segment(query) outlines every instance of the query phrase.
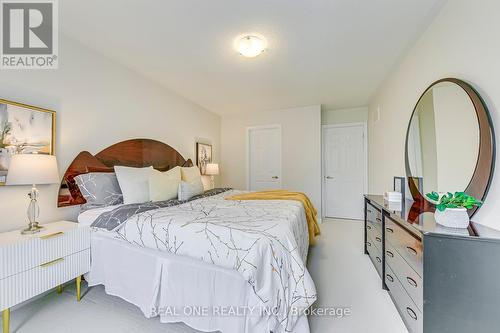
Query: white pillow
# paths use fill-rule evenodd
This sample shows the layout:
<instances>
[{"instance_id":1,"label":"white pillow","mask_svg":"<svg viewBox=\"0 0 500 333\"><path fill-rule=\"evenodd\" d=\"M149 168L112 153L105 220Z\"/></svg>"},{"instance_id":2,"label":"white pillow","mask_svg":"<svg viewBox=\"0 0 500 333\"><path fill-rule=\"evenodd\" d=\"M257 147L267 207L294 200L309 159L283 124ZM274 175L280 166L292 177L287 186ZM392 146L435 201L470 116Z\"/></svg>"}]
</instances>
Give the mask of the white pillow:
<instances>
[{"instance_id":1,"label":"white pillow","mask_svg":"<svg viewBox=\"0 0 500 333\"><path fill-rule=\"evenodd\" d=\"M150 175L149 182L149 199L152 201L162 201L177 198L178 192L178 187L181 180L181 172L180 167L176 167L172 169L165 172L161 172L157 170L153 170Z\"/></svg>"},{"instance_id":2,"label":"white pillow","mask_svg":"<svg viewBox=\"0 0 500 333\"><path fill-rule=\"evenodd\" d=\"M178 200L183 201L188 200L194 196L204 193L204 189L203 184L201 180L201 178L200 178L191 182L187 182L183 181L180 182L178 188Z\"/></svg>"},{"instance_id":3,"label":"white pillow","mask_svg":"<svg viewBox=\"0 0 500 333\"><path fill-rule=\"evenodd\" d=\"M149 194L149 179L150 175L154 169L152 166L144 168L136 168L121 166L115 166L114 168L123 197L124 204L142 203L150 201Z\"/></svg>"},{"instance_id":4,"label":"white pillow","mask_svg":"<svg viewBox=\"0 0 500 333\"><path fill-rule=\"evenodd\" d=\"M200 170L197 166L192 166L194 167L181 167L181 173L182 181L191 182L198 179L201 179L201 175Z\"/></svg>"}]
</instances>

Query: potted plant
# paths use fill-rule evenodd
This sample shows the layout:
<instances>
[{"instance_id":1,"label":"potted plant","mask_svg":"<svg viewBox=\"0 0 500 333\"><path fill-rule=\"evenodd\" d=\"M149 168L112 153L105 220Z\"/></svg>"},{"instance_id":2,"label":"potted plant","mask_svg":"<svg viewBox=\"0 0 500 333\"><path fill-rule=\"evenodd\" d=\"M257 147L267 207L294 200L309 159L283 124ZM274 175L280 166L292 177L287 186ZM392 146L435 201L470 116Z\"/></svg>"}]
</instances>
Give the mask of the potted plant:
<instances>
[{"instance_id":1,"label":"potted plant","mask_svg":"<svg viewBox=\"0 0 500 333\"><path fill-rule=\"evenodd\" d=\"M438 224L448 227L457 228L467 228L469 224L469 217L467 211L475 206L479 207L482 205L482 201L478 200L472 196L469 195L464 192L456 192L453 194L449 192L441 195L436 192L426 193L427 198L436 205L435 219Z\"/></svg>"}]
</instances>

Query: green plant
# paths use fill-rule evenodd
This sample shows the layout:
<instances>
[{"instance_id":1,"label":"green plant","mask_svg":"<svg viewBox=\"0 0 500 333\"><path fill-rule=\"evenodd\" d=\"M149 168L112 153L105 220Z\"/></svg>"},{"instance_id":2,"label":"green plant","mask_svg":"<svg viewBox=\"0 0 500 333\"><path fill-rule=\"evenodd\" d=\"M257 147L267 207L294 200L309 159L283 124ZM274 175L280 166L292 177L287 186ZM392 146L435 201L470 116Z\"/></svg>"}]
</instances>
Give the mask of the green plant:
<instances>
[{"instance_id":1,"label":"green plant","mask_svg":"<svg viewBox=\"0 0 500 333\"><path fill-rule=\"evenodd\" d=\"M426 197L428 198L436 204L436 208L440 211L443 211L447 208L463 208L470 209L475 206L479 207L482 205L482 201L478 200L472 196L469 195L464 192L456 192L453 194L449 192L446 194L441 196L436 192L426 193Z\"/></svg>"}]
</instances>

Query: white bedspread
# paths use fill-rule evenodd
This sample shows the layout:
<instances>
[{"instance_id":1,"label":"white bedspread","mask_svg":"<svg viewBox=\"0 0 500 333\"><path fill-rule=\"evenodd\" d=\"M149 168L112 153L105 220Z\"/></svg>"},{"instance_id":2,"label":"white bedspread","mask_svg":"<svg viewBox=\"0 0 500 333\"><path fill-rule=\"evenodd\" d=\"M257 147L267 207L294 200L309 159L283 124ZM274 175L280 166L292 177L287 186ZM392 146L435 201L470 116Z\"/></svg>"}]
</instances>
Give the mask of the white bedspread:
<instances>
[{"instance_id":1,"label":"white bedspread","mask_svg":"<svg viewBox=\"0 0 500 333\"><path fill-rule=\"evenodd\" d=\"M308 248L308 230L303 206L300 202L275 200L276 201L236 201L224 200L225 196L231 195L238 191L230 191L214 196L200 199L176 206L157 209L132 216L116 231L117 237L137 246L186 256L238 271L249 284L267 311L272 311L273 327L279 327L278 331L291 331L300 316L316 299L316 292L314 284L305 266Z\"/></svg>"}]
</instances>

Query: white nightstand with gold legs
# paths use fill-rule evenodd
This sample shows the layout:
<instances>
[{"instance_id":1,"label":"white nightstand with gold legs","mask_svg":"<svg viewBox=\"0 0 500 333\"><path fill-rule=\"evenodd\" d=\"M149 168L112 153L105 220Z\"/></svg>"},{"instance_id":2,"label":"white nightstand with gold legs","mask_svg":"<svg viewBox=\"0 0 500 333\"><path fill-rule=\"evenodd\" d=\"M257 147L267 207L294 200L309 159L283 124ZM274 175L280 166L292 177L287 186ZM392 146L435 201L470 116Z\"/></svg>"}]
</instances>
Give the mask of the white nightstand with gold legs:
<instances>
[{"instance_id":1,"label":"white nightstand with gold legs","mask_svg":"<svg viewBox=\"0 0 500 333\"><path fill-rule=\"evenodd\" d=\"M76 279L76 300L81 301L81 283L82 275L90 270L90 229L72 222L63 221L44 224L44 229L39 233L31 235L21 235L19 231L0 233L0 308L2 314L2 323L3 333L9 333L10 315L10 308L31 298L57 287L57 292L62 292L62 285L67 282Z\"/></svg>"}]
</instances>

